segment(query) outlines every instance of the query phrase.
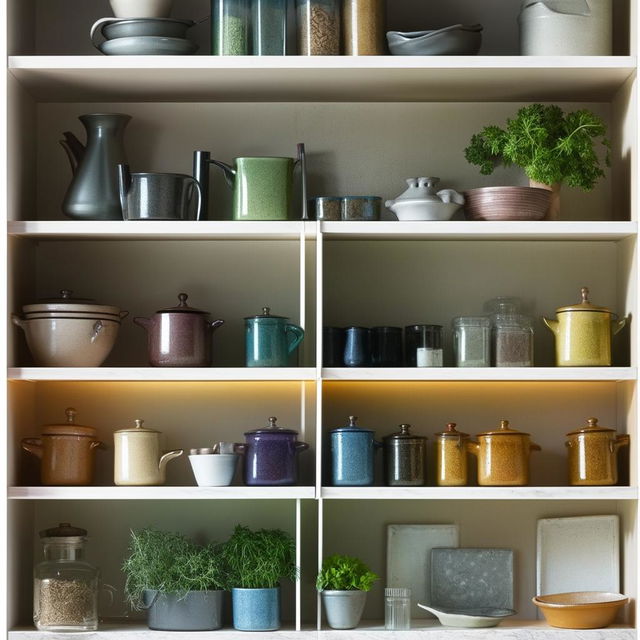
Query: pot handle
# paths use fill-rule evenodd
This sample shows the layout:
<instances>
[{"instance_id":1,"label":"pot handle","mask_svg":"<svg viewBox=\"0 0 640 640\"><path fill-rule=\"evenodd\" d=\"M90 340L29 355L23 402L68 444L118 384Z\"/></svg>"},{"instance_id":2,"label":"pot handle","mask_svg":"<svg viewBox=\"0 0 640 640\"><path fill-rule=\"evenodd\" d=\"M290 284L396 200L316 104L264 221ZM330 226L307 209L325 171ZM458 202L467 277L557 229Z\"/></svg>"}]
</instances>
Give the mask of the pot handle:
<instances>
[{"instance_id":1,"label":"pot handle","mask_svg":"<svg viewBox=\"0 0 640 640\"><path fill-rule=\"evenodd\" d=\"M616 452L620 447L624 446L628 446L630 442L630 436L627 434L620 434L616 436L615 441L610 441L610 447L611 453Z\"/></svg>"},{"instance_id":2,"label":"pot handle","mask_svg":"<svg viewBox=\"0 0 640 640\"><path fill-rule=\"evenodd\" d=\"M234 446L234 453L242 454L246 454L247 445L244 443L235 443Z\"/></svg>"},{"instance_id":3,"label":"pot handle","mask_svg":"<svg viewBox=\"0 0 640 640\"><path fill-rule=\"evenodd\" d=\"M296 325L290 324L286 324L285 328L285 332L293 335L293 340L291 340L288 346L288 353L292 353L298 346L304 338L304 329Z\"/></svg>"},{"instance_id":4,"label":"pot handle","mask_svg":"<svg viewBox=\"0 0 640 640\"><path fill-rule=\"evenodd\" d=\"M108 448L104 445L106 444L100 441L92 441L89 446L90 446L90 450L96 449L99 448L104 449Z\"/></svg>"},{"instance_id":5,"label":"pot handle","mask_svg":"<svg viewBox=\"0 0 640 640\"><path fill-rule=\"evenodd\" d=\"M465 443L465 445L466 451L472 454L477 456L479 452L480 446L480 444L476 441L470 440Z\"/></svg>"},{"instance_id":6,"label":"pot handle","mask_svg":"<svg viewBox=\"0 0 640 640\"><path fill-rule=\"evenodd\" d=\"M119 18L111 17L107 17L97 20L92 26L90 32L90 36L92 43L95 48L99 50L100 45L101 43L96 41L95 37L97 29L107 23L117 22Z\"/></svg>"},{"instance_id":7,"label":"pot handle","mask_svg":"<svg viewBox=\"0 0 640 640\"><path fill-rule=\"evenodd\" d=\"M119 316L121 321L122 320L129 316L129 311L120 311Z\"/></svg>"},{"instance_id":8,"label":"pot handle","mask_svg":"<svg viewBox=\"0 0 640 640\"><path fill-rule=\"evenodd\" d=\"M181 450L172 450L165 453L160 457L158 464L158 468L161 469L166 466L169 461L182 455L184 450L180 449Z\"/></svg>"},{"instance_id":9,"label":"pot handle","mask_svg":"<svg viewBox=\"0 0 640 640\"><path fill-rule=\"evenodd\" d=\"M221 319L219 319L212 322L208 323L208 327L212 332L216 329L223 325L225 321Z\"/></svg>"},{"instance_id":10,"label":"pot handle","mask_svg":"<svg viewBox=\"0 0 640 640\"><path fill-rule=\"evenodd\" d=\"M613 335L615 335L621 331L626 324L628 318L626 317L615 321L613 327Z\"/></svg>"},{"instance_id":11,"label":"pot handle","mask_svg":"<svg viewBox=\"0 0 640 640\"><path fill-rule=\"evenodd\" d=\"M146 330L149 330L151 324L151 320L149 318L143 317L134 317L133 320L134 324L136 324L140 326Z\"/></svg>"},{"instance_id":12,"label":"pot handle","mask_svg":"<svg viewBox=\"0 0 640 640\"><path fill-rule=\"evenodd\" d=\"M12 313L11 316L11 320L13 324L19 327L24 331L25 329L25 320L18 315Z\"/></svg>"},{"instance_id":13,"label":"pot handle","mask_svg":"<svg viewBox=\"0 0 640 640\"><path fill-rule=\"evenodd\" d=\"M382 448L384 445L383 443L375 440L373 440L374 450Z\"/></svg>"},{"instance_id":14,"label":"pot handle","mask_svg":"<svg viewBox=\"0 0 640 640\"><path fill-rule=\"evenodd\" d=\"M144 595L143 595L143 601L138 603L141 609L146 610L151 609L155 603L161 591L157 590L153 590L154 594L149 603L147 605L144 601ZM144 590L147 591L153 591L151 590Z\"/></svg>"},{"instance_id":15,"label":"pot handle","mask_svg":"<svg viewBox=\"0 0 640 640\"><path fill-rule=\"evenodd\" d=\"M538 444L531 442L529 447L530 451L541 451L541 447Z\"/></svg>"},{"instance_id":16,"label":"pot handle","mask_svg":"<svg viewBox=\"0 0 640 640\"><path fill-rule=\"evenodd\" d=\"M21 445L24 450L39 458L42 458L43 452L42 442L41 438L23 438L21 441Z\"/></svg>"},{"instance_id":17,"label":"pot handle","mask_svg":"<svg viewBox=\"0 0 640 640\"><path fill-rule=\"evenodd\" d=\"M90 340L92 344L97 340L100 334L104 328L104 325L101 320L97 320L94 324L92 330Z\"/></svg>"},{"instance_id":18,"label":"pot handle","mask_svg":"<svg viewBox=\"0 0 640 640\"><path fill-rule=\"evenodd\" d=\"M297 452L301 452L308 449L309 448L309 444L304 442L296 442L295 447Z\"/></svg>"}]
</instances>

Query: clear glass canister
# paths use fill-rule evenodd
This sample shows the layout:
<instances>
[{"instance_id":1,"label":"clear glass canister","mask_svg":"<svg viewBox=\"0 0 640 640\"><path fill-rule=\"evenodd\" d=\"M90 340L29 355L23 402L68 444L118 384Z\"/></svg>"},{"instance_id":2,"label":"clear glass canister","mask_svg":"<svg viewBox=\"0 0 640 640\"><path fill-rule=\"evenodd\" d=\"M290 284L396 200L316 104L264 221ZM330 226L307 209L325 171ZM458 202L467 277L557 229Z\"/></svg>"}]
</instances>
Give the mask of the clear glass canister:
<instances>
[{"instance_id":1,"label":"clear glass canister","mask_svg":"<svg viewBox=\"0 0 640 640\"><path fill-rule=\"evenodd\" d=\"M344 51L345 55L385 55L385 26L386 0L343 0L343 15Z\"/></svg>"},{"instance_id":2,"label":"clear glass canister","mask_svg":"<svg viewBox=\"0 0 640 640\"><path fill-rule=\"evenodd\" d=\"M298 55L340 55L340 0L296 0L298 47Z\"/></svg>"},{"instance_id":3,"label":"clear glass canister","mask_svg":"<svg viewBox=\"0 0 640 640\"><path fill-rule=\"evenodd\" d=\"M443 327L440 325L410 325L405 328L405 364L409 367L439 367L443 366L442 332Z\"/></svg>"},{"instance_id":4,"label":"clear glass canister","mask_svg":"<svg viewBox=\"0 0 640 640\"><path fill-rule=\"evenodd\" d=\"M37 629L47 631L92 631L98 629L98 619L97 604L99 584L99 573L97 568L84 561L84 545L86 541L86 530L74 527L67 523L62 523L58 527L39 532L44 548L44 561L37 564L34 570L34 607L33 618Z\"/></svg>"},{"instance_id":5,"label":"clear glass canister","mask_svg":"<svg viewBox=\"0 0 640 640\"><path fill-rule=\"evenodd\" d=\"M252 0L251 8L252 55L286 55L287 51L287 0Z\"/></svg>"},{"instance_id":6,"label":"clear glass canister","mask_svg":"<svg viewBox=\"0 0 640 640\"><path fill-rule=\"evenodd\" d=\"M455 317L453 321L453 343L456 367L491 367L491 322L489 318L484 316Z\"/></svg>"},{"instance_id":7,"label":"clear glass canister","mask_svg":"<svg viewBox=\"0 0 640 640\"><path fill-rule=\"evenodd\" d=\"M447 423L445 431L436 434L435 448L436 452L436 481L438 486L463 486L467 485L468 474L467 455L465 441L470 435L456 430L456 423Z\"/></svg>"},{"instance_id":8,"label":"clear glass canister","mask_svg":"<svg viewBox=\"0 0 640 640\"><path fill-rule=\"evenodd\" d=\"M249 55L249 0L212 0L212 54L217 55Z\"/></svg>"},{"instance_id":9,"label":"clear glass canister","mask_svg":"<svg viewBox=\"0 0 640 640\"><path fill-rule=\"evenodd\" d=\"M385 588L385 630L406 630L410 629L411 590L408 588Z\"/></svg>"},{"instance_id":10,"label":"clear glass canister","mask_svg":"<svg viewBox=\"0 0 640 640\"><path fill-rule=\"evenodd\" d=\"M493 320L493 359L495 367L533 367L533 358L534 336L532 321L529 317L519 314L496 314Z\"/></svg>"}]
</instances>

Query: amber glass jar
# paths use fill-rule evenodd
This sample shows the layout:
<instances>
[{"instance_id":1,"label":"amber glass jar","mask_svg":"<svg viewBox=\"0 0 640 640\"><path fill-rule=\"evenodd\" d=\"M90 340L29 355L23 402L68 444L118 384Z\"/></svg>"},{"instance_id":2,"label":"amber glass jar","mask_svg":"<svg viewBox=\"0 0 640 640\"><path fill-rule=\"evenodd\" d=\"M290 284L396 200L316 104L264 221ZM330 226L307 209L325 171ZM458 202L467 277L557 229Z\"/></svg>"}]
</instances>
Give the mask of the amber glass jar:
<instances>
[{"instance_id":1,"label":"amber glass jar","mask_svg":"<svg viewBox=\"0 0 640 640\"><path fill-rule=\"evenodd\" d=\"M385 50L384 40L385 36L385 22L386 4L385 0L344 0L342 10L344 42L344 55L385 55Z\"/></svg>"},{"instance_id":2,"label":"amber glass jar","mask_svg":"<svg viewBox=\"0 0 640 640\"><path fill-rule=\"evenodd\" d=\"M456 423L448 423L444 432L436 433L435 449L436 453L436 481L438 486L463 486L467 484L468 475L467 466L467 456L465 440L469 435L456 430Z\"/></svg>"}]
</instances>

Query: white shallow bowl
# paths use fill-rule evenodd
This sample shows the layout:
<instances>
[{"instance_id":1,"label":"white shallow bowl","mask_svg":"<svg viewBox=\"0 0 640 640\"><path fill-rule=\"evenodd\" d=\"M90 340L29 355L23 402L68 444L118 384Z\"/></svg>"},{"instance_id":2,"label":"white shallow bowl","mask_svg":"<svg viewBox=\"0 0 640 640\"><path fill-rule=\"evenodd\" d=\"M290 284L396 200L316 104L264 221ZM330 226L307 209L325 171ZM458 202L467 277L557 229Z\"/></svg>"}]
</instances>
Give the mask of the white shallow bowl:
<instances>
[{"instance_id":1,"label":"white shallow bowl","mask_svg":"<svg viewBox=\"0 0 640 640\"><path fill-rule=\"evenodd\" d=\"M509 609L488 609L458 610L440 609L418 603L418 606L428 611L437 617L443 626L449 626L465 628L485 628L497 626L504 618L515 615L516 611Z\"/></svg>"},{"instance_id":2,"label":"white shallow bowl","mask_svg":"<svg viewBox=\"0 0 640 640\"><path fill-rule=\"evenodd\" d=\"M196 481L199 486L229 486L233 480L239 456L238 454L198 454L194 455L188 455Z\"/></svg>"},{"instance_id":3,"label":"white shallow bowl","mask_svg":"<svg viewBox=\"0 0 640 640\"><path fill-rule=\"evenodd\" d=\"M397 217L399 221L444 221L449 220L464 206L453 202L443 203L426 202L419 200L408 200L396 201L390 208Z\"/></svg>"}]
</instances>

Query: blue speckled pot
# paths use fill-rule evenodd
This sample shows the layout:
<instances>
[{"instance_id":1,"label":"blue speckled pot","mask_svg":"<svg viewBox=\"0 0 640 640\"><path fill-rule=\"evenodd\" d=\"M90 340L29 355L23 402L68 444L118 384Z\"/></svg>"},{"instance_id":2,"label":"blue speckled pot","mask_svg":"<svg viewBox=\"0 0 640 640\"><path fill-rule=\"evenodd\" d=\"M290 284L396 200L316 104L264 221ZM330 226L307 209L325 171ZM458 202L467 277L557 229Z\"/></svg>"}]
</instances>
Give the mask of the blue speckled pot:
<instances>
[{"instance_id":1,"label":"blue speckled pot","mask_svg":"<svg viewBox=\"0 0 640 640\"><path fill-rule=\"evenodd\" d=\"M270 315L270 307L263 307L263 314L245 318L246 348L246 367L286 367L289 363L289 355L298 347L304 336L304 330L298 326L287 322L288 318Z\"/></svg>"},{"instance_id":2,"label":"blue speckled pot","mask_svg":"<svg viewBox=\"0 0 640 640\"><path fill-rule=\"evenodd\" d=\"M235 629L245 631L272 631L280 629L280 587L259 589L232 588L233 625Z\"/></svg>"},{"instance_id":3,"label":"blue speckled pot","mask_svg":"<svg viewBox=\"0 0 640 640\"><path fill-rule=\"evenodd\" d=\"M358 427L355 423L357 419L355 416L350 416L348 426L335 429L331 431L332 486L368 486L374 484L374 461L376 448L382 447L382 443L375 441L373 430Z\"/></svg>"}]
</instances>

